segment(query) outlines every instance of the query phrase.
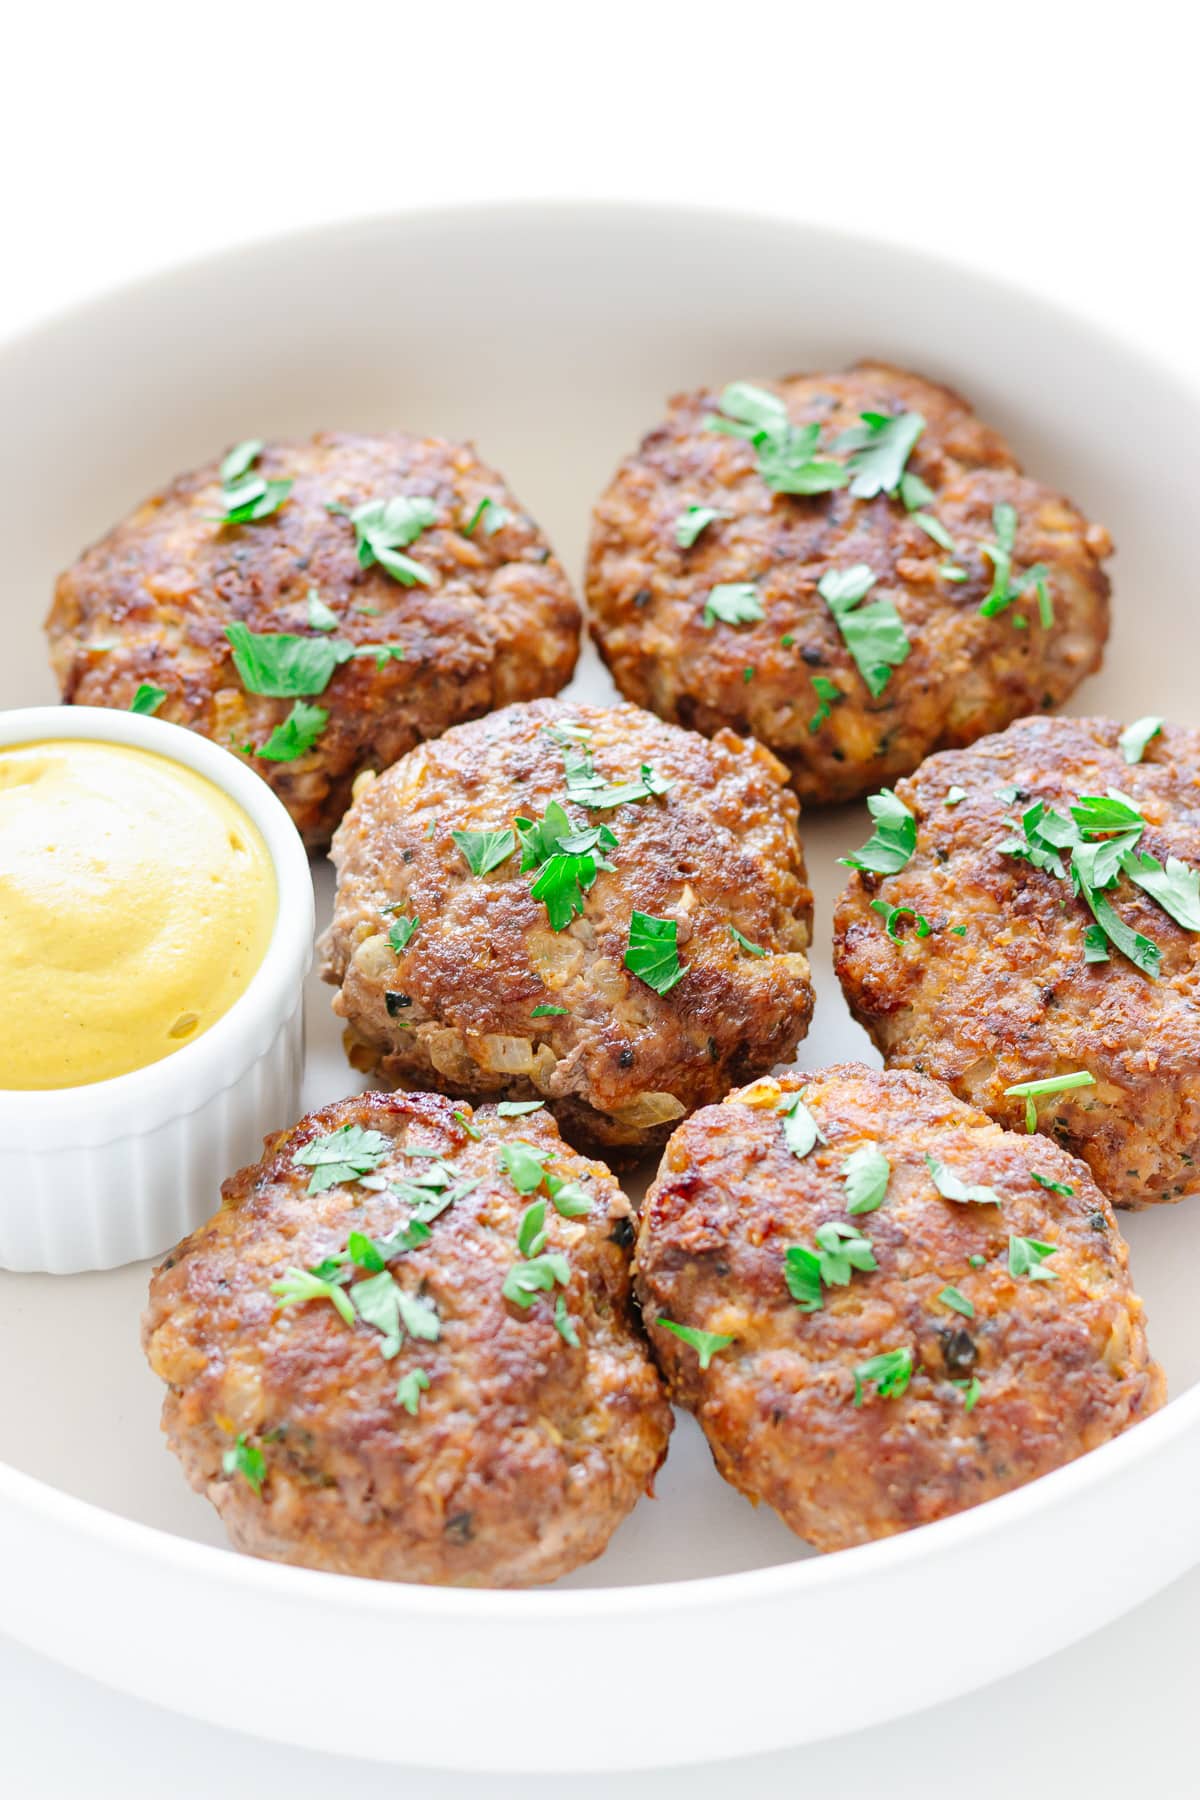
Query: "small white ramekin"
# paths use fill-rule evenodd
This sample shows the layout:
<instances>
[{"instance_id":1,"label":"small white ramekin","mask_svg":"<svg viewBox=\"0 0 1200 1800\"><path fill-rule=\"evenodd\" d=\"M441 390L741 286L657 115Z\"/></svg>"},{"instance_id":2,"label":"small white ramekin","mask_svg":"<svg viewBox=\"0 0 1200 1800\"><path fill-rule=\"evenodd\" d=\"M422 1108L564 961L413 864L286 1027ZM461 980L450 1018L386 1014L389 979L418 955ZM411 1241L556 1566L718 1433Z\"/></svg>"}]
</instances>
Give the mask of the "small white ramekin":
<instances>
[{"instance_id":1,"label":"small white ramekin","mask_svg":"<svg viewBox=\"0 0 1200 1800\"><path fill-rule=\"evenodd\" d=\"M295 1121L303 1059L303 985L313 954L314 896L307 854L286 810L263 780L230 753L186 728L125 711L63 706L0 712L0 748L48 740L77 739L134 747L157 753L209 779L243 809L260 831L272 860L278 893L278 914L265 956L243 994L204 1034L152 1065L98 1083L53 1090L0 1090L0 1269L62 1273L108 1268L160 1254L217 1210L221 1180L260 1154L263 1135Z\"/></svg>"}]
</instances>

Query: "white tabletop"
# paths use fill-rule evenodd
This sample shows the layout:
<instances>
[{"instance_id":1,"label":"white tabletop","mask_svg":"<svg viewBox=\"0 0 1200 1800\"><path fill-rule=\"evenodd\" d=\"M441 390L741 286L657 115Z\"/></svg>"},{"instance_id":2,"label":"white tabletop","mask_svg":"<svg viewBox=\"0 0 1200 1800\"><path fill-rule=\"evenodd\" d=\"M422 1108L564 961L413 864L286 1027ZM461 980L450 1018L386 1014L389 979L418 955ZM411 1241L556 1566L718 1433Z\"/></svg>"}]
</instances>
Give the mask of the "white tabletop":
<instances>
[{"instance_id":1,"label":"white tabletop","mask_svg":"<svg viewBox=\"0 0 1200 1800\"><path fill-rule=\"evenodd\" d=\"M1146 0L1134 10L1014 0L1005 6L792 4L774 20L767 5L654 6L654 0L610 0L601 8L522 4L413 8L392 4L189 9L118 1L76 17L47 6L6 25L7 92L0 113L0 165L5 169L5 275L0 287L0 336L101 289L225 244L339 217L449 201L536 195L676 199L785 213L918 244L1048 293L1200 377L1194 298L1194 104L1192 61L1174 35L1184 9ZM1189 1701L1200 1679L1199 1571L1095 1638L981 1693L859 1736L737 1765L619 1779L623 1800L824 1794L902 1799L968 1785L977 1797L1050 1794L1067 1782L1093 1799L1195 1793ZM614 1778L480 1778L385 1770L256 1742L171 1716L72 1676L0 1637L0 1790L25 1800L42 1796L201 1797L418 1794L429 1800L571 1793L574 1800L613 1792ZM632 1643L622 1685L653 1698L653 1645ZM1114 455L1152 454L1132 436ZM1032 1607L1051 1570L1028 1582Z\"/></svg>"}]
</instances>

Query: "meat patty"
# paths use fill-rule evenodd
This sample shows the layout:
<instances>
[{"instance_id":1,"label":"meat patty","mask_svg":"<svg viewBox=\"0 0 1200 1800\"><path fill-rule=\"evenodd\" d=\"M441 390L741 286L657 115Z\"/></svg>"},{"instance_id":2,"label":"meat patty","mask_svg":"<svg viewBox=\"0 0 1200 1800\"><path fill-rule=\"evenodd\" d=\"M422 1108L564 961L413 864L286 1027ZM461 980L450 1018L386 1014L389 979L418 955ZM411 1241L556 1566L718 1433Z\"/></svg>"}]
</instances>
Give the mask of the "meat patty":
<instances>
[{"instance_id":1,"label":"meat patty","mask_svg":"<svg viewBox=\"0 0 1200 1800\"><path fill-rule=\"evenodd\" d=\"M323 432L306 443L271 444L225 489L217 463L179 477L91 548L59 579L47 626L54 669L67 702L128 708L141 684L166 691L157 715L197 730L247 759L284 800L309 846L323 846L349 803L352 780L363 768L383 768L421 740L511 701L557 692L571 676L578 650L580 613L566 577L543 536L496 473L467 446L398 433L380 437ZM272 512L240 524L221 523L238 481L292 484ZM235 666L229 626L272 637L248 647ZM393 503L388 516L345 516L375 501Z\"/></svg>"},{"instance_id":2,"label":"meat patty","mask_svg":"<svg viewBox=\"0 0 1200 1800\"><path fill-rule=\"evenodd\" d=\"M813 1001L807 958L812 901L785 770L768 751L723 732L710 742L626 705L609 709L539 700L451 730L361 786L331 848L339 876L333 921L322 945L325 978L339 988L333 1008L347 1023L354 1062L389 1085L433 1085L452 1094L545 1099L569 1137L632 1150L660 1143L683 1114L791 1055L809 1022Z\"/></svg>"},{"instance_id":3,"label":"meat patty","mask_svg":"<svg viewBox=\"0 0 1200 1800\"><path fill-rule=\"evenodd\" d=\"M325 1108L266 1141L263 1159L225 1182L222 1209L166 1259L153 1276L142 1339L153 1370L168 1384L162 1426L193 1487L213 1501L236 1547L273 1560L381 1579L483 1586L546 1583L598 1555L664 1460L672 1415L635 1320L630 1293L631 1208L608 1170L567 1150L545 1112L515 1119L418 1094L358 1096Z\"/></svg>"},{"instance_id":4,"label":"meat patty","mask_svg":"<svg viewBox=\"0 0 1200 1800\"><path fill-rule=\"evenodd\" d=\"M1168 726L1150 740L1139 762L1129 764L1119 746L1120 725L1101 719L1031 719L962 751L934 756L895 791L914 819L915 851L896 873L852 873L835 916L835 962L848 1002L890 1064L932 1074L1003 1124L1018 1126L1032 1105L1038 1128L1084 1159L1114 1204L1134 1207L1177 1200L1200 1188L1200 884L1200 732ZM1057 1083L1073 1075L1081 1084L1029 1096L1009 1091L1031 1082ZM1130 870L1158 890L1175 912L1132 880ZM1076 870L1097 877L1076 892ZM919 936L916 914L929 922L930 935ZM1110 789L1131 803L1106 801Z\"/></svg>"},{"instance_id":5,"label":"meat patty","mask_svg":"<svg viewBox=\"0 0 1200 1800\"><path fill-rule=\"evenodd\" d=\"M1065 499L1023 475L1007 444L948 389L887 365L867 362L845 373L792 376L758 389L704 390L674 398L669 415L623 464L596 507L585 582L595 640L623 695L667 718L709 733L723 726L754 736L783 758L805 803L844 801L909 771L932 749L965 744L1025 713L1059 705L1099 663L1108 630L1108 582L1100 565L1112 543ZM724 424L759 434L757 444L711 427L725 406ZM815 493L780 491L774 482L804 489L833 481L843 485ZM837 443L844 432L856 433L857 450Z\"/></svg>"},{"instance_id":6,"label":"meat patty","mask_svg":"<svg viewBox=\"0 0 1200 1800\"><path fill-rule=\"evenodd\" d=\"M721 1475L753 1501L765 1500L795 1532L823 1551L859 1544L952 1514L1032 1480L1111 1438L1162 1404L1166 1382L1147 1350L1140 1302L1128 1283L1127 1252L1108 1203L1082 1164L1045 1139L1007 1132L927 1078L850 1064L758 1082L693 1115L673 1135L642 1211L634 1278L654 1348L673 1397L697 1415Z\"/></svg>"}]
</instances>

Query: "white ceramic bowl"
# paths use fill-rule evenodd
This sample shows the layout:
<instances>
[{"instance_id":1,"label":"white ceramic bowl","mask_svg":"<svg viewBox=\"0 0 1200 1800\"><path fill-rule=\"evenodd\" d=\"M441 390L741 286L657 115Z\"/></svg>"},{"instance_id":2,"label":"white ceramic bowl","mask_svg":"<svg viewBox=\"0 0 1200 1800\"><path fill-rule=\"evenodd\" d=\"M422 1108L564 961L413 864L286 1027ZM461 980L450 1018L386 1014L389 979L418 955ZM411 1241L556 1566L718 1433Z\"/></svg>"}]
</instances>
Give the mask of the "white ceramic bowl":
<instances>
[{"instance_id":1,"label":"white ceramic bowl","mask_svg":"<svg viewBox=\"0 0 1200 1800\"><path fill-rule=\"evenodd\" d=\"M908 1535L824 1558L813 1558L764 1507L755 1511L719 1479L692 1420L681 1419L654 1500L641 1503L600 1560L547 1592L514 1594L393 1587L255 1562L230 1552L211 1508L185 1486L156 1429L161 1393L137 1346L146 1272L0 1282L0 1628L116 1686L248 1732L399 1762L485 1768L614 1768L733 1755L830 1735L937 1701L1022 1666L1113 1619L1196 1560L1200 1543L1200 1335L1194 1326L1200 1200L1125 1221L1154 1346L1171 1379L1172 1404L1109 1446L1022 1490ZM310 233L222 256L94 303L0 351L0 507L7 522L0 705L53 694L37 623L55 572L164 478L244 436L397 426L475 437L578 570L592 499L674 389L703 382L887 355L961 386L1039 476L1070 493L1117 538L1115 629L1104 673L1084 686L1074 709L1199 721L1192 610L1198 397L1142 355L1025 294L922 256L788 223L678 209L530 205L420 214ZM816 899L817 1010L802 1065L872 1054L837 993L827 949L838 856L863 840L859 807L803 822ZM303 1104L327 1102L352 1087L325 991L314 986ZM613 691L590 653L571 691L601 700Z\"/></svg>"},{"instance_id":2,"label":"white ceramic bowl","mask_svg":"<svg viewBox=\"0 0 1200 1800\"><path fill-rule=\"evenodd\" d=\"M109 1268L160 1254L211 1214L222 1178L258 1155L265 1132L292 1122L299 1098L303 1037L302 985L312 959L314 904L307 854L286 811L263 781L224 749L175 725L129 712L87 707L40 707L0 713L0 749L52 739L77 739L123 745L154 752L207 778L235 801L259 830L268 848L278 888L278 912L266 953L244 993L206 1032L157 1063L98 1083L48 1091L0 1090L0 1269L60 1274Z\"/></svg>"}]
</instances>

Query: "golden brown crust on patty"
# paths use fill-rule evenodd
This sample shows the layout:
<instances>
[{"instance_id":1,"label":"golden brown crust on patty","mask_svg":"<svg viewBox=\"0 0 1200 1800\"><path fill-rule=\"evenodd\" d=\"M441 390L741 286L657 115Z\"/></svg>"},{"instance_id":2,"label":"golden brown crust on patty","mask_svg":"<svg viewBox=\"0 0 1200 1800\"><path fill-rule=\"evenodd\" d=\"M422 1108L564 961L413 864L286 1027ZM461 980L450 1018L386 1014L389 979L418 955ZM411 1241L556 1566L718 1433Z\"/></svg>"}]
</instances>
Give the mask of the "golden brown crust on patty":
<instances>
[{"instance_id":1,"label":"golden brown crust on patty","mask_svg":"<svg viewBox=\"0 0 1200 1800\"><path fill-rule=\"evenodd\" d=\"M919 411L927 423L907 466L935 492L930 508L955 540L953 556L927 536L897 499L854 499L846 490L805 498L772 493L757 473L755 451L746 441L703 429L721 396L715 389L675 397L668 417L623 464L596 508L586 578L593 634L622 694L674 721L711 733L722 725L756 737L784 759L806 804L845 800L892 780L937 747L966 744L1025 713L1058 705L1099 662L1108 631L1108 583L1100 564L1111 542L1065 499L1024 476L1002 438L978 421L954 392L882 363L864 363L845 373L793 376L764 386L785 399L791 423L821 422L821 453L864 412ZM910 642L910 654L872 699L816 586L824 573L866 563L878 578L868 598L893 600ZM985 619L978 610L992 586L993 569L979 546L994 542L993 507L1009 502L1019 515L1013 566L1018 572L1040 562L1047 568L1056 622L1044 630L1034 603ZM757 581L766 616L760 624L704 626L704 603L714 584ZM690 505L712 506L724 514L687 550L676 544L675 520ZM844 697L814 733L808 728L820 704L812 676L834 681ZM968 572L958 583L939 572L952 562Z\"/></svg>"},{"instance_id":2,"label":"golden brown crust on patty","mask_svg":"<svg viewBox=\"0 0 1200 1800\"><path fill-rule=\"evenodd\" d=\"M1131 1207L1176 1200L1200 1188L1200 936L1183 928L1123 875L1111 899L1120 918L1162 949L1161 978L1152 981L1114 948L1107 962L1087 963L1083 935L1093 916L1067 883L995 848L1013 833L1005 822L1040 800L1064 814L1078 796L1115 789L1128 795L1149 822L1138 849L1200 864L1200 732L1169 726L1151 741L1140 764L1128 766L1118 746L1119 724L1099 719L1028 719L963 751L933 757L896 791L917 818L917 851L902 872L884 877L853 873L835 914L835 965L848 1001L892 1067L914 1068L943 1080L960 1096L1009 1127L1022 1124L1024 1100L1004 1096L1006 1087L1076 1071L1091 1072L1097 1085L1044 1097L1037 1102L1038 1126L1084 1160L1113 1203ZM874 898L924 914L935 928L931 938L917 939L906 925L897 945L869 905ZM966 790L961 804L944 804L952 786ZM968 927L961 939L945 928L955 923ZM997 790L1019 789L1016 801Z\"/></svg>"},{"instance_id":3,"label":"golden brown crust on patty","mask_svg":"<svg viewBox=\"0 0 1200 1800\"><path fill-rule=\"evenodd\" d=\"M508 709L415 750L361 791L332 844L339 877L333 922L322 944L325 978L341 989L333 1002L364 1054L355 1059L390 1084L434 1085L455 1094L545 1098L566 1131L600 1144L636 1148L663 1142L676 1118L791 1055L810 1022L812 994L807 958L812 905L796 823L798 807L773 756L724 732L711 742L625 705L607 709L542 700ZM579 830L604 822L619 840L586 896L583 915L555 932L517 851L489 874L473 875L451 832L511 828L515 814L537 819L557 800ZM567 801L563 747L548 734L565 725L583 726L597 773L613 780L636 777L643 762L672 785L666 795L595 812ZM678 924L678 956L688 973L663 996L622 966L634 909ZM421 922L399 955L388 944L389 924L399 915ZM732 938L732 925L768 954L750 955ZM538 1005L567 1009L534 1018Z\"/></svg>"},{"instance_id":4,"label":"golden brown crust on patty","mask_svg":"<svg viewBox=\"0 0 1200 1800\"><path fill-rule=\"evenodd\" d=\"M127 708L143 680L168 690L158 716L194 728L232 750L262 746L294 702L246 693L238 678L223 629L239 619L255 632L308 633L307 596L312 587L337 617L337 635L357 646L400 643L404 659L361 657L338 667L323 694L311 698L331 715L314 749L291 763L247 758L285 802L310 846L324 845L349 802L352 780L364 768L381 768L446 726L516 700L555 692L570 679L578 649L580 614L565 573L500 477L467 446L398 433L371 437L329 432L304 443L270 444L258 458L253 473L295 483L284 505L268 519L224 527L218 464L179 477L93 546L59 579L48 623L52 662L67 702ZM431 497L440 516L407 550L435 576L433 586L404 587L379 566L359 567L353 525L326 507L400 495ZM497 531L465 531L485 495L512 515Z\"/></svg>"},{"instance_id":5,"label":"golden brown crust on patty","mask_svg":"<svg viewBox=\"0 0 1200 1800\"><path fill-rule=\"evenodd\" d=\"M629 1284L630 1207L607 1168L568 1151L545 1113L510 1119L416 1094L359 1096L324 1108L266 1142L263 1160L225 1182L222 1210L169 1256L153 1277L142 1340L153 1369L168 1385L163 1427L193 1486L212 1500L238 1548L275 1560L390 1580L501 1586L547 1582L598 1555L664 1460L671 1415L634 1319ZM308 1195L309 1170L293 1160L302 1147L348 1123L385 1134L399 1146L434 1147L475 1187L431 1223L431 1241L388 1264L397 1283L437 1311L441 1335L435 1343L407 1338L396 1358L384 1360L380 1334L360 1320L348 1327L326 1299L280 1309L269 1285L293 1266L310 1267L344 1248L353 1229L378 1240L406 1222L408 1205L354 1181ZM567 1220L547 1205L548 1250L567 1253L571 1279L524 1310L501 1294L506 1271L519 1260L517 1229L534 1195L522 1196L498 1164L499 1147L515 1139L550 1153L552 1169L578 1183L593 1198L590 1215ZM241 1434L266 1457L261 1499L243 1476L224 1472L223 1457ZM397 1379L420 1367L430 1378L414 1417L395 1401ZM579 1345L571 1346L555 1327L555 1295L563 1296ZM381 1175L429 1168L429 1161L392 1155L378 1166Z\"/></svg>"},{"instance_id":6,"label":"golden brown crust on patty","mask_svg":"<svg viewBox=\"0 0 1200 1800\"><path fill-rule=\"evenodd\" d=\"M1126 1273L1127 1251L1108 1204L1083 1165L1043 1139L1006 1132L927 1078L849 1064L760 1082L693 1116L674 1133L642 1210L634 1277L650 1336L673 1398L697 1414L721 1473L752 1500L768 1502L797 1533L824 1551L844 1547L944 1517L1034 1479L1119 1433L1164 1402L1165 1380L1147 1350L1141 1307ZM785 1251L794 1243L812 1248L816 1230L829 1220L854 1224L869 1238L878 1269L823 1288L821 1310L803 1313L785 1282ZM866 1144L879 1148L892 1165L885 1201L877 1210L849 1218L842 1170L848 1156ZM855 1370L877 1354L907 1348L914 1368L906 1391L883 1398L868 1377L855 1406ZM778 1100L800 1093L826 1138L801 1159L787 1149ZM1009 1272L1009 1234L1053 1244L1053 1282L1016 1278ZM956 1203L939 1196L926 1163L927 1154L968 1183L993 1186L1003 1204ZM657 1323L658 1317L735 1340L702 1371L696 1350ZM938 1298L949 1286L975 1309L967 1318ZM1034 1171L1075 1191L1059 1196L1032 1181ZM978 1398L966 1405L970 1380L978 1379Z\"/></svg>"}]
</instances>

